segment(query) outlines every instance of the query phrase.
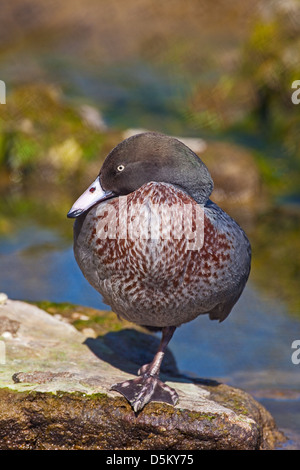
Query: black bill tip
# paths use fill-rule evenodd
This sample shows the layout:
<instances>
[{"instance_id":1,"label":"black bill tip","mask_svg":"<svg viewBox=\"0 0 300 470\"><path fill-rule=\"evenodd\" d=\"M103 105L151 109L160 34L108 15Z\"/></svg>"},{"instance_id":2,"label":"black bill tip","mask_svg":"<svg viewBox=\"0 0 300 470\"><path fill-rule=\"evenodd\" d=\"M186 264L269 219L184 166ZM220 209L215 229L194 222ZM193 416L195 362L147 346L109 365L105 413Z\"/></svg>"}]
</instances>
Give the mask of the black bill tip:
<instances>
[{"instance_id":1,"label":"black bill tip","mask_svg":"<svg viewBox=\"0 0 300 470\"><path fill-rule=\"evenodd\" d=\"M75 218L82 214L83 212L83 210L79 209L72 210L72 209L68 212L67 217L70 218Z\"/></svg>"}]
</instances>

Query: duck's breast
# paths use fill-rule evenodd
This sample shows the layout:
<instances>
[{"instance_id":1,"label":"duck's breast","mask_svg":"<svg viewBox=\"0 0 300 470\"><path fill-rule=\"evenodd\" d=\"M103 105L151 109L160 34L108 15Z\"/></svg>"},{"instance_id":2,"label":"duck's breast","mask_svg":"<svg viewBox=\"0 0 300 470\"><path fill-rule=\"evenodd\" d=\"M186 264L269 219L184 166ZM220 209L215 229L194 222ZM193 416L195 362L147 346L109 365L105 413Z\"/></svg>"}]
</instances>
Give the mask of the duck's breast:
<instances>
[{"instance_id":1,"label":"duck's breast","mask_svg":"<svg viewBox=\"0 0 300 470\"><path fill-rule=\"evenodd\" d=\"M203 207L199 205L188 195L179 189L169 184L151 182L125 197L121 197L99 204L90 210L86 216L75 224L74 250L76 259L87 280L102 294L104 301L110 305L115 312L131 321L141 324L152 326L178 325L194 318L201 313L208 313L218 305L221 301L225 302L241 282L237 267L236 250L242 238L237 225L222 211L218 214L218 206Z\"/></svg>"}]
</instances>

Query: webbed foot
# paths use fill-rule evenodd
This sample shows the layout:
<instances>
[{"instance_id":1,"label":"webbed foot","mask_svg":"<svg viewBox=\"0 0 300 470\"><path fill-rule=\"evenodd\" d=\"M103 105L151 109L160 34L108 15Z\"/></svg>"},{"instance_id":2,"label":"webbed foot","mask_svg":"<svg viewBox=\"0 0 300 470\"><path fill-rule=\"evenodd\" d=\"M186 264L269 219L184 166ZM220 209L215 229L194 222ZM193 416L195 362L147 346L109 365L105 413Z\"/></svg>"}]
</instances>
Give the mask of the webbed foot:
<instances>
[{"instance_id":1,"label":"webbed foot","mask_svg":"<svg viewBox=\"0 0 300 470\"><path fill-rule=\"evenodd\" d=\"M135 412L141 411L146 404L152 401L167 403L167 404L174 405L178 402L178 395L176 391L164 383L156 376L151 376L146 374L135 379L112 385L111 389L120 393L130 402Z\"/></svg>"},{"instance_id":2,"label":"webbed foot","mask_svg":"<svg viewBox=\"0 0 300 470\"><path fill-rule=\"evenodd\" d=\"M166 348L176 328L177 327L164 327L162 330L162 338L157 352L152 362L141 367L138 372L139 376L138 378L115 384L111 386L111 389L120 393L130 402L135 412L142 410L145 405L150 402L153 401L166 403L175 406L179 398L177 392L159 380L160 367L165 353Z\"/></svg>"}]
</instances>

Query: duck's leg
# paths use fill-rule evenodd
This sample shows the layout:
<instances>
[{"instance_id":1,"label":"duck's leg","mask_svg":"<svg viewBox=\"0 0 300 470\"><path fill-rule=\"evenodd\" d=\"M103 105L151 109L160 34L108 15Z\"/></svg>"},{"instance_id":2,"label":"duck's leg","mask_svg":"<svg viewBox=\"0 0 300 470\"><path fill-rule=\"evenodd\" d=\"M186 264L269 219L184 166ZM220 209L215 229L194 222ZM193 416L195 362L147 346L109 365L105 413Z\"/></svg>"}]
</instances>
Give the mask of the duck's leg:
<instances>
[{"instance_id":1,"label":"duck's leg","mask_svg":"<svg viewBox=\"0 0 300 470\"><path fill-rule=\"evenodd\" d=\"M178 396L175 390L171 388L158 379L161 365L167 346L175 331L176 327L164 327L162 330L162 338L157 353L156 353L152 362L141 367L137 373L141 376L135 379L112 385L111 389L123 394L132 406L135 412L139 411L148 403L152 401L164 402L173 405L177 404Z\"/></svg>"}]
</instances>

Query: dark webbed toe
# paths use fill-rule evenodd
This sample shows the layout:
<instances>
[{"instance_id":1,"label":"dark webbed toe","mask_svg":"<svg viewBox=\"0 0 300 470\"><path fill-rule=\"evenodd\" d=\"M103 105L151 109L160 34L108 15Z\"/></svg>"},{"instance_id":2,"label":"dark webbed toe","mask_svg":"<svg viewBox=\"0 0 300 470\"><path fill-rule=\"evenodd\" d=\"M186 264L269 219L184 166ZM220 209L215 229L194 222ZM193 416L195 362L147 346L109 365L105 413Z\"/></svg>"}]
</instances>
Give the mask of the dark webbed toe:
<instances>
[{"instance_id":1,"label":"dark webbed toe","mask_svg":"<svg viewBox=\"0 0 300 470\"><path fill-rule=\"evenodd\" d=\"M153 401L166 403L172 405L176 405L178 398L177 392L159 380L157 376L143 375L135 379L112 385L111 389L120 393L130 402L135 412L142 410L145 405L150 402Z\"/></svg>"}]
</instances>

